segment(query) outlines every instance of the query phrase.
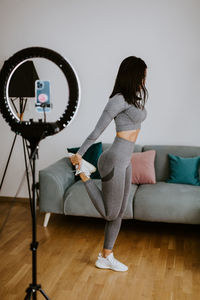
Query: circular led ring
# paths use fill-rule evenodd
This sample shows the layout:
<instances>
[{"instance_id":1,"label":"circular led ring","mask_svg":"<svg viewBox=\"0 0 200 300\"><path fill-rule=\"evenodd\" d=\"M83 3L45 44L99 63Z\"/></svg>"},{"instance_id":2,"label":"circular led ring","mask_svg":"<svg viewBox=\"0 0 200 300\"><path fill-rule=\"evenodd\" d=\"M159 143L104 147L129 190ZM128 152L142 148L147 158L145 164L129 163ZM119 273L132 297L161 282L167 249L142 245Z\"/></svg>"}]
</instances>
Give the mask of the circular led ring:
<instances>
[{"instance_id":1,"label":"circular led ring","mask_svg":"<svg viewBox=\"0 0 200 300\"><path fill-rule=\"evenodd\" d=\"M0 72L0 109L3 116L10 126L12 130L21 135L25 138L29 140L39 140L43 133L43 137L54 134L62 130L71 122L75 115L79 105L79 101L80 93L79 94L80 87L78 79L75 71L72 67L61 55L54 51L50 49L41 47L31 47L20 50L16 53L5 62ZM56 122L50 123L46 123L25 121L21 121L16 115L12 109L8 100L8 89L9 83L13 73L19 65L32 58L36 58L36 57L48 59L56 64L62 71L67 81L69 89L69 98L67 99L67 103L66 108L64 112Z\"/></svg>"}]
</instances>

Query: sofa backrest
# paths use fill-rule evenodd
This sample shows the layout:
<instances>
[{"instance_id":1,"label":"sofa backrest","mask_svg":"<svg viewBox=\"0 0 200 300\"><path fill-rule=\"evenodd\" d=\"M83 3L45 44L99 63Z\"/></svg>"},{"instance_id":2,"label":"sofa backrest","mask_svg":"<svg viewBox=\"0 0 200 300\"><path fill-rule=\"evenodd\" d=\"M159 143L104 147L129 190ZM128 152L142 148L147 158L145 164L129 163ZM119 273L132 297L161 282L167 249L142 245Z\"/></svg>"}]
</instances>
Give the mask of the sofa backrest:
<instances>
[{"instance_id":1,"label":"sofa backrest","mask_svg":"<svg viewBox=\"0 0 200 300\"><path fill-rule=\"evenodd\" d=\"M168 153L179 156L186 157L191 157L200 156L200 147L198 146L194 146L174 145L144 145L142 149L142 151L155 150L156 152L154 166L155 164L156 181L164 181L169 178L169 170L170 172L169 166L169 162Z\"/></svg>"}]
</instances>

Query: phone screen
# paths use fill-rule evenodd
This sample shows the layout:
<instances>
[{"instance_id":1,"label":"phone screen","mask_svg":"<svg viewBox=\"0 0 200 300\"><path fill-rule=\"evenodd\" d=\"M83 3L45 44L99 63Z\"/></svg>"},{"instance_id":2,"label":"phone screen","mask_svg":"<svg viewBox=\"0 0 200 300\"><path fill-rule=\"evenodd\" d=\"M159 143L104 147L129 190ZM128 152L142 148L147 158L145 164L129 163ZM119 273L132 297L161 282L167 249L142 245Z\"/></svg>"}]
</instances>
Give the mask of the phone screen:
<instances>
[{"instance_id":1,"label":"phone screen","mask_svg":"<svg viewBox=\"0 0 200 300\"><path fill-rule=\"evenodd\" d=\"M35 105L37 113L38 112L50 112L51 108L50 101L50 82L49 80L43 81L45 80L36 80L35 83L35 89L36 101Z\"/></svg>"}]
</instances>

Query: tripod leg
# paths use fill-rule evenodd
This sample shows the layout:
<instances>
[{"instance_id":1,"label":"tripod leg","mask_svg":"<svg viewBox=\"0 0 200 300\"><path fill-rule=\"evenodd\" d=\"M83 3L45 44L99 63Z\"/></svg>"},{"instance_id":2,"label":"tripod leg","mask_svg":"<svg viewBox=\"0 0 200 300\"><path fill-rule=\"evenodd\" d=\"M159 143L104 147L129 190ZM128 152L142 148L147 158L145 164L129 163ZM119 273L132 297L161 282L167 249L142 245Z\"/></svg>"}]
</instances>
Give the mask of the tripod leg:
<instances>
[{"instance_id":1,"label":"tripod leg","mask_svg":"<svg viewBox=\"0 0 200 300\"><path fill-rule=\"evenodd\" d=\"M44 297L46 298L44 299L50 300L50 299L40 287L39 290Z\"/></svg>"},{"instance_id":2,"label":"tripod leg","mask_svg":"<svg viewBox=\"0 0 200 300\"><path fill-rule=\"evenodd\" d=\"M16 133L15 135L12 146L11 147L10 153L8 158L7 162L3 175L0 186L0 190L1 190L1 186L2 187L5 176L8 166L10 159L13 149L13 147L14 147L17 135Z\"/></svg>"},{"instance_id":3,"label":"tripod leg","mask_svg":"<svg viewBox=\"0 0 200 300\"><path fill-rule=\"evenodd\" d=\"M31 168L31 172L32 170L32 165L30 159L30 154L28 150L29 147L27 143L27 140L24 139L25 141L26 148L29 159L30 166ZM36 190L37 197L36 201L36 205L37 205L39 197L38 187Z\"/></svg>"},{"instance_id":4,"label":"tripod leg","mask_svg":"<svg viewBox=\"0 0 200 300\"><path fill-rule=\"evenodd\" d=\"M31 297L33 292L31 290L29 297L29 298L26 299L31 300Z\"/></svg>"},{"instance_id":5,"label":"tripod leg","mask_svg":"<svg viewBox=\"0 0 200 300\"><path fill-rule=\"evenodd\" d=\"M31 191L29 177L28 170L27 157L26 153L28 153L28 157L29 157L29 153L28 151L26 142L24 138L22 137L23 146L24 156L25 163L26 175L28 189L29 197L29 201L31 198ZM31 215L33 215L31 203L30 202L31 211ZM29 159L30 166L31 164L31 168L32 170L32 166L30 161Z\"/></svg>"},{"instance_id":6,"label":"tripod leg","mask_svg":"<svg viewBox=\"0 0 200 300\"><path fill-rule=\"evenodd\" d=\"M30 184L28 174L28 166L27 162L26 149L25 148L26 144L24 139L22 136L23 146L24 155L25 163L26 173L27 177L27 181L28 187L29 197L31 197L31 191L30 193L31 188L30 190Z\"/></svg>"},{"instance_id":7,"label":"tripod leg","mask_svg":"<svg viewBox=\"0 0 200 300\"><path fill-rule=\"evenodd\" d=\"M32 290L30 289L27 290L27 294L24 299L25 300L31 300Z\"/></svg>"}]
</instances>

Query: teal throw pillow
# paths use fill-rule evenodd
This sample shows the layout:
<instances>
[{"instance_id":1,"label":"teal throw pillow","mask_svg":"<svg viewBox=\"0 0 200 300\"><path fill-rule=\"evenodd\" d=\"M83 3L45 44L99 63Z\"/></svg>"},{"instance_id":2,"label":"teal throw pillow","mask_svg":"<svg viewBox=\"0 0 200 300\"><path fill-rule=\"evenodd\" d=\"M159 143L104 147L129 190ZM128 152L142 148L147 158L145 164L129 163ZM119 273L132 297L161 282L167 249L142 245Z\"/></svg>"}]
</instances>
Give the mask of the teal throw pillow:
<instances>
[{"instance_id":1,"label":"teal throw pillow","mask_svg":"<svg viewBox=\"0 0 200 300\"><path fill-rule=\"evenodd\" d=\"M97 163L99 157L103 151L102 148L102 142L97 142L99 143L95 143L89 147L87 151L84 154L82 158L90 163L96 167L96 172L92 173L90 176L90 178L95 179L101 179L98 169ZM79 147L75 147L77 148L67 148L68 152L75 153L81 148ZM80 177L81 176L75 176L75 179L76 181L81 180ZM75 168L72 164L74 171L75 169Z\"/></svg>"},{"instance_id":2,"label":"teal throw pillow","mask_svg":"<svg viewBox=\"0 0 200 300\"><path fill-rule=\"evenodd\" d=\"M166 182L171 183L176 183L189 184L193 185L200 186L199 173L200 160L200 156L196 157L185 157L177 156L172 154L168 154L169 159L170 171L170 175L169 179L166 180Z\"/></svg>"}]
</instances>

